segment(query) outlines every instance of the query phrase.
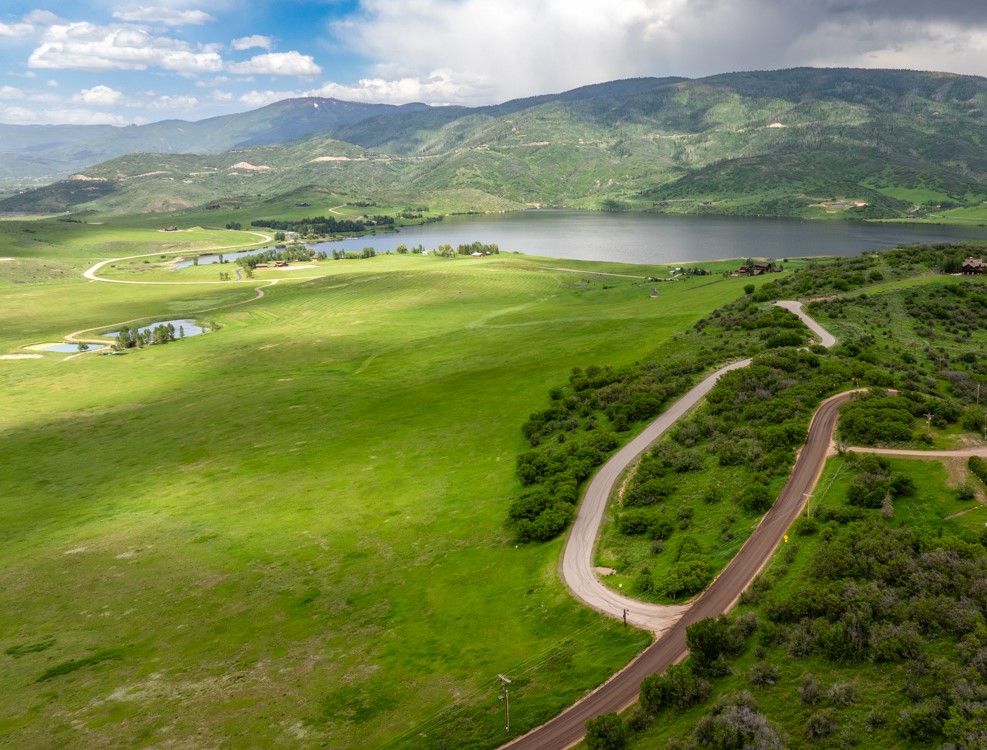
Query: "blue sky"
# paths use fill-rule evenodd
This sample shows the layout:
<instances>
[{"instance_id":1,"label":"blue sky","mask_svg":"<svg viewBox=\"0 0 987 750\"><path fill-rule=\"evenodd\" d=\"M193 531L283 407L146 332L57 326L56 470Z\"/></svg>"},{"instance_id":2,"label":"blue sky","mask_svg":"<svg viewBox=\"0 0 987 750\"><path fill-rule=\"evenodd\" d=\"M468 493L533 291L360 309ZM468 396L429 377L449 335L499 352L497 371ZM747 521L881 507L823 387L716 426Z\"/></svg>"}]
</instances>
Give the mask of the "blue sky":
<instances>
[{"instance_id":1,"label":"blue sky","mask_svg":"<svg viewBox=\"0 0 987 750\"><path fill-rule=\"evenodd\" d=\"M987 18L980 0L627 0L142 0L4 1L0 6L0 122L22 124L131 124L174 118L192 120L252 109L280 99L308 95L387 103L484 104L626 77L678 75L694 77L739 70L783 68L799 65L908 68L980 75L987 73Z\"/></svg>"}]
</instances>

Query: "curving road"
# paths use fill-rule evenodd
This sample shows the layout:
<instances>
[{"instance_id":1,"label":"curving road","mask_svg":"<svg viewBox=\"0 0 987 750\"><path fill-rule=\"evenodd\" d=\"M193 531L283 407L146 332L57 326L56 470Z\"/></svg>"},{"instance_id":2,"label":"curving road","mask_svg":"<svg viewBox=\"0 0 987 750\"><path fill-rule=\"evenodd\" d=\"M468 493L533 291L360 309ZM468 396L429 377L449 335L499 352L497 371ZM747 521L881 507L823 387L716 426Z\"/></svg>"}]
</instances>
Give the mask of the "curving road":
<instances>
[{"instance_id":1,"label":"curving road","mask_svg":"<svg viewBox=\"0 0 987 750\"><path fill-rule=\"evenodd\" d=\"M697 600L690 604L671 607L647 604L623 597L604 586L592 571L592 555L606 503L624 470L706 394L724 372L748 365L749 359L723 367L687 393L601 468L588 487L564 550L561 566L562 578L578 598L601 612L620 618L626 607L629 621L660 634L659 638L613 678L555 718L504 746L517 750L562 750L579 742L585 734L585 721L605 713L624 710L637 701L640 684L645 677L661 671L687 656L685 633L687 626L704 618L718 616L729 609L766 563L799 513L819 476L831 444L840 405L848 400L853 392L841 393L824 401L813 416L807 437L790 477L777 500L737 554ZM784 301L776 303L805 320L824 346L832 346L836 339L802 311L801 303Z\"/></svg>"},{"instance_id":2,"label":"curving road","mask_svg":"<svg viewBox=\"0 0 987 750\"><path fill-rule=\"evenodd\" d=\"M720 377L726 372L747 366L751 360L745 359L721 368L694 387L675 402L640 434L609 459L592 479L581 502L564 550L561 565L562 579L578 599L597 610L619 619L626 609L628 622L656 633L665 632L691 605L659 605L642 602L621 595L605 585L597 578L593 569L593 554L599 530L608 501L623 472L653 443L708 394Z\"/></svg>"},{"instance_id":3,"label":"curving road","mask_svg":"<svg viewBox=\"0 0 987 750\"><path fill-rule=\"evenodd\" d=\"M806 313L803 311L803 303L798 301L778 301L774 304L785 309L786 309L799 317L802 321L818 338L818 343L827 348L832 347L836 342L836 338Z\"/></svg>"}]
</instances>

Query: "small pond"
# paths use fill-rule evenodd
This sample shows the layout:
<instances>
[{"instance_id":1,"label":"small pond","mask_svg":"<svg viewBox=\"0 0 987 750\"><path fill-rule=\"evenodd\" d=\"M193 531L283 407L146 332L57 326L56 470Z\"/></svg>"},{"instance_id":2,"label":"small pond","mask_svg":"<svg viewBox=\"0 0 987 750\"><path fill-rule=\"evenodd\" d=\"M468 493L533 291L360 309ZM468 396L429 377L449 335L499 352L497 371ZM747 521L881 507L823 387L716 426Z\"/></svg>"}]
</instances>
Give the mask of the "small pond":
<instances>
[{"instance_id":1,"label":"small pond","mask_svg":"<svg viewBox=\"0 0 987 750\"><path fill-rule=\"evenodd\" d=\"M185 337L200 335L208 332L208 328L197 325L193 319L176 319L160 321L138 327L138 330L146 333L161 325L174 325L177 337L181 338L183 332ZM107 337L114 338L119 334L119 330L115 331L102 333L101 335Z\"/></svg>"},{"instance_id":2,"label":"small pond","mask_svg":"<svg viewBox=\"0 0 987 750\"><path fill-rule=\"evenodd\" d=\"M78 344L70 343L63 343L43 347L43 351L57 352L76 353L80 352ZM88 349L85 351L96 351L107 348L105 345L93 344L88 344Z\"/></svg>"}]
</instances>

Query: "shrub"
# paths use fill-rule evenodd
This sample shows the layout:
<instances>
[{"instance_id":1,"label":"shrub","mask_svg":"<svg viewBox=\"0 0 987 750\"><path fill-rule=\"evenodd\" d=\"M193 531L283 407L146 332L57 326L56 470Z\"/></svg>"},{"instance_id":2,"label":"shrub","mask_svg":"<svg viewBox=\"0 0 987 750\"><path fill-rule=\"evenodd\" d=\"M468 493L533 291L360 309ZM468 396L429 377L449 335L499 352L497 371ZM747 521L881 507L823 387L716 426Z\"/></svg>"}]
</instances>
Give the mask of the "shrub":
<instances>
[{"instance_id":1,"label":"shrub","mask_svg":"<svg viewBox=\"0 0 987 750\"><path fill-rule=\"evenodd\" d=\"M814 705L818 703L821 697L821 689L819 684L815 677L811 673L807 673L803 678L802 682L798 689L798 694L801 702L807 705Z\"/></svg>"},{"instance_id":2,"label":"shrub","mask_svg":"<svg viewBox=\"0 0 987 750\"><path fill-rule=\"evenodd\" d=\"M769 489L763 485L758 483L749 485L743 490L737 499L738 505L746 512L753 514L759 514L767 511L773 503L774 499Z\"/></svg>"},{"instance_id":3,"label":"shrub","mask_svg":"<svg viewBox=\"0 0 987 750\"><path fill-rule=\"evenodd\" d=\"M795 522L792 527L793 533L799 536L808 536L816 533L818 529L818 525L816 519L813 517L800 516Z\"/></svg>"},{"instance_id":4,"label":"shrub","mask_svg":"<svg viewBox=\"0 0 987 750\"><path fill-rule=\"evenodd\" d=\"M785 736L759 711L751 695L745 691L719 700L709 714L703 717L696 726L694 737L698 743L713 750L743 750L747 748L756 748L760 750L782 750L786 745Z\"/></svg>"},{"instance_id":5,"label":"shrub","mask_svg":"<svg viewBox=\"0 0 987 750\"><path fill-rule=\"evenodd\" d=\"M654 522L652 514L635 509L626 510L619 516L617 524L619 530L622 534L629 535L637 535L647 533Z\"/></svg>"},{"instance_id":6,"label":"shrub","mask_svg":"<svg viewBox=\"0 0 987 750\"><path fill-rule=\"evenodd\" d=\"M855 703L857 698L857 691L856 687L853 683L845 682L837 682L830 687L826 694L826 698L830 705L838 707L843 707Z\"/></svg>"},{"instance_id":7,"label":"shrub","mask_svg":"<svg viewBox=\"0 0 987 750\"><path fill-rule=\"evenodd\" d=\"M983 483L987 484L987 462L978 456L971 456L968 460L968 467L972 473L978 477Z\"/></svg>"},{"instance_id":8,"label":"shrub","mask_svg":"<svg viewBox=\"0 0 987 750\"><path fill-rule=\"evenodd\" d=\"M755 687L762 687L775 684L778 680L780 676L780 671L777 666L766 662L758 662L752 666L748 672L747 677L748 681Z\"/></svg>"},{"instance_id":9,"label":"shrub","mask_svg":"<svg viewBox=\"0 0 987 750\"><path fill-rule=\"evenodd\" d=\"M819 739L831 735L837 728L835 717L835 713L832 709L826 708L815 712L809 716L805 726L805 736L809 739Z\"/></svg>"},{"instance_id":10,"label":"shrub","mask_svg":"<svg viewBox=\"0 0 987 750\"><path fill-rule=\"evenodd\" d=\"M653 521L649 528L649 532L653 540L667 540L671 535L674 528L671 520L663 516L659 516L656 520Z\"/></svg>"},{"instance_id":11,"label":"shrub","mask_svg":"<svg viewBox=\"0 0 987 750\"><path fill-rule=\"evenodd\" d=\"M623 724L618 714L614 713L607 713L586 722L586 729L585 742L589 750L620 750L626 744L626 732Z\"/></svg>"},{"instance_id":12,"label":"shrub","mask_svg":"<svg viewBox=\"0 0 987 750\"><path fill-rule=\"evenodd\" d=\"M956 499L963 502L968 502L974 499L976 495L973 485L969 482L965 482L956 488Z\"/></svg>"},{"instance_id":13,"label":"shrub","mask_svg":"<svg viewBox=\"0 0 987 750\"><path fill-rule=\"evenodd\" d=\"M673 664L662 674L654 674L642 680L640 691L640 703L643 708L653 714L666 707L687 708L703 701L709 696L711 687L708 682L696 675L687 664Z\"/></svg>"},{"instance_id":14,"label":"shrub","mask_svg":"<svg viewBox=\"0 0 987 750\"><path fill-rule=\"evenodd\" d=\"M743 648L743 641L730 626L729 620L724 616L717 619L706 618L688 626L686 630L686 640L688 648L695 659L700 670L722 671L724 657L738 653Z\"/></svg>"}]
</instances>

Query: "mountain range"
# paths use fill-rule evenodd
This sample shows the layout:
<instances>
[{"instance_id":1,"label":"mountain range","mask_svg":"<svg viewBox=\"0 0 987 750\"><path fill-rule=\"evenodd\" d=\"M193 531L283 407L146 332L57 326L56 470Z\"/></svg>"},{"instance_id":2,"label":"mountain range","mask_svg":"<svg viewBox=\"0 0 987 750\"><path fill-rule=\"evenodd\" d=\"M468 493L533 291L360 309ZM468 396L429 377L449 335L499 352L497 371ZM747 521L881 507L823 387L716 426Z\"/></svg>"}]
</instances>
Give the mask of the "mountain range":
<instances>
[{"instance_id":1,"label":"mountain range","mask_svg":"<svg viewBox=\"0 0 987 750\"><path fill-rule=\"evenodd\" d=\"M352 198L398 205L431 201L472 210L504 209L535 205L619 209L677 210L769 215L805 215L824 210L862 217L899 217L950 206L980 204L987 196L987 78L917 71L800 68L725 74L699 79L639 78L592 85L569 91L476 108L375 105L311 98L287 100L250 112L191 123L174 121L124 128L59 126L27 129L1 125L3 178L8 183L48 174L70 178L0 200L0 212L45 212L65 210L161 211L290 194L310 186Z\"/></svg>"}]
</instances>

